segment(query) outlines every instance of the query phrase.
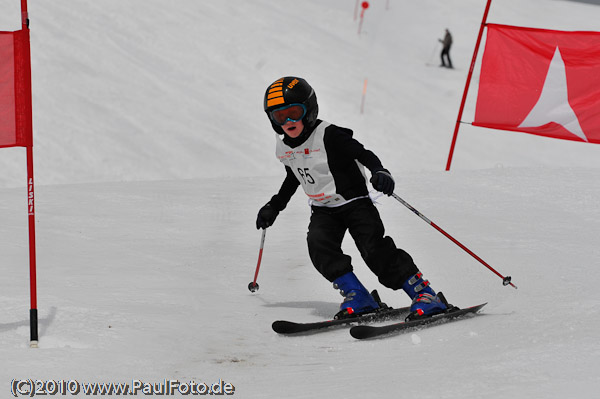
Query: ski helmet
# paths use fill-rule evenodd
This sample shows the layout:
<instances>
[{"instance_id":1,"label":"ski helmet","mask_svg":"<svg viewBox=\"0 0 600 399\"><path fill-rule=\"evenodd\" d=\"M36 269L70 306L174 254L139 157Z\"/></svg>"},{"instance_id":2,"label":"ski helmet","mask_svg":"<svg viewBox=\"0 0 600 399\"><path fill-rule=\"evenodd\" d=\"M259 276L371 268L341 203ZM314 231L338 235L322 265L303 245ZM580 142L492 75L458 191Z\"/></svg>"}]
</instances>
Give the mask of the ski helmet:
<instances>
[{"instance_id":1,"label":"ski helmet","mask_svg":"<svg viewBox=\"0 0 600 399\"><path fill-rule=\"evenodd\" d=\"M318 107L316 95L312 87L304 79L297 77L289 76L278 79L267 88L264 98L264 110L267 114L274 130L279 134L285 134L280 125L276 124L272 119L271 112L280 108L295 104L302 104L306 110L306 112L302 119L305 129L311 130L316 123L318 111Z\"/></svg>"}]
</instances>

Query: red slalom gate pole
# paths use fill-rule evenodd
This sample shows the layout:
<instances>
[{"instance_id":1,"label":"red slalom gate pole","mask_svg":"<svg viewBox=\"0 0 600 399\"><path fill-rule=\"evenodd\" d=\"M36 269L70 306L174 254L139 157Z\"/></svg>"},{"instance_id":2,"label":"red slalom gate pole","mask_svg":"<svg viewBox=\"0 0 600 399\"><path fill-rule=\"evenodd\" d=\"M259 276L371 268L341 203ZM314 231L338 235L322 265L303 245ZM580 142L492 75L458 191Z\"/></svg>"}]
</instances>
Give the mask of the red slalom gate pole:
<instances>
[{"instance_id":1,"label":"red slalom gate pole","mask_svg":"<svg viewBox=\"0 0 600 399\"><path fill-rule=\"evenodd\" d=\"M474 258L481 263L498 276L503 279L503 285L510 285L516 289L518 287L512 283L510 276L503 276L482 259L453 237L422 214L417 210L393 192L391 196L401 203L406 207L449 239Z\"/></svg>"},{"instance_id":2,"label":"red slalom gate pole","mask_svg":"<svg viewBox=\"0 0 600 399\"><path fill-rule=\"evenodd\" d=\"M369 5L368 1L363 1L361 4L362 10L360 16L360 18L358 32L359 36L361 34L361 30L364 17L365 10L369 7Z\"/></svg>"},{"instance_id":3,"label":"red slalom gate pole","mask_svg":"<svg viewBox=\"0 0 600 399\"><path fill-rule=\"evenodd\" d=\"M367 89L368 80L366 77L364 81L362 96L361 101L361 106L360 111L362 115L364 112L364 106L366 93Z\"/></svg>"},{"instance_id":4,"label":"red slalom gate pole","mask_svg":"<svg viewBox=\"0 0 600 399\"><path fill-rule=\"evenodd\" d=\"M27 148L28 200L28 213L29 235L30 273L30 347L36 348L38 343L38 321L37 298L37 283L36 260L35 227L35 211L33 171L33 161L32 146L27 147Z\"/></svg>"},{"instance_id":5,"label":"red slalom gate pole","mask_svg":"<svg viewBox=\"0 0 600 399\"><path fill-rule=\"evenodd\" d=\"M253 281L249 283L248 288L251 292L255 292L259 289L259 285L256 283L259 271L262 258L263 251L266 233L266 229L263 229L262 234L259 253L258 258L258 260Z\"/></svg>"},{"instance_id":6,"label":"red slalom gate pole","mask_svg":"<svg viewBox=\"0 0 600 399\"><path fill-rule=\"evenodd\" d=\"M483 33L486 23L488 14L492 0L488 0L485 9L477 39L472 59L461 102L455 126L445 170L449 172L451 165L454 151L457 139L460 123L464 109L470 84L472 77L475 64Z\"/></svg>"},{"instance_id":7,"label":"red slalom gate pole","mask_svg":"<svg viewBox=\"0 0 600 399\"><path fill-rule=\"evenodd\" d=\"M38 326L36 260L35 237L35 222L33 158L32 119L32 99L31 76L30 46L29 31L29 19L27 5L27 0L21 0L21 8L22 30L27 33L23 57L25 57L25 61L23 65L25 69L25 82L24 93L27 98L25 113L26 123L30 139L26 146L27 170L27 196L29 239L30 275L30 347L35 348L38 346Z\"/></svg>"}]
</instances>

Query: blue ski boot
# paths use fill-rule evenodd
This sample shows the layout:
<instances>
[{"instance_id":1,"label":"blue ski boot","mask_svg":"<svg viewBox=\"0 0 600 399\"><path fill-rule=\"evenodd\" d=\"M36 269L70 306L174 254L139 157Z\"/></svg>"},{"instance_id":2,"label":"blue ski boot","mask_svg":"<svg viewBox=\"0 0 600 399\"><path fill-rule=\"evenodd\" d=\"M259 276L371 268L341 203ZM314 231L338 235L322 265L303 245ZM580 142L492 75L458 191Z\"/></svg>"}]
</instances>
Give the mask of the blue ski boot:
<instances>
[{"instance_id":1,"label":"blue ski boot","mask_svg":"<svg viewBox=\"0 0 600 399\"><path fill-rule=\"evenodd\" d=\"M373 311L379 308L379 304L360 282L352 271L334 280L333 285L335 289L339 289L342 296L344 296L344 300L340 306L340 311L333 317L336 319L344 318L363 313Z\"/></svg>"},{"instance_id":2,"label":"blue ski boot","mask_svg":"<svg viewBox=\"0 0 600 399\"><path fill-rule=\"evenodd\" d=\"M403 284L402 288L409 296L412 300L412 304L410 308L410 313L407 319L412 319L430 316L443 312L448 309L447 305L440 298L436 293L429 285L429 281L422 278L422 273L420 272L411 277Z\"/></svg>"}]
</instances>

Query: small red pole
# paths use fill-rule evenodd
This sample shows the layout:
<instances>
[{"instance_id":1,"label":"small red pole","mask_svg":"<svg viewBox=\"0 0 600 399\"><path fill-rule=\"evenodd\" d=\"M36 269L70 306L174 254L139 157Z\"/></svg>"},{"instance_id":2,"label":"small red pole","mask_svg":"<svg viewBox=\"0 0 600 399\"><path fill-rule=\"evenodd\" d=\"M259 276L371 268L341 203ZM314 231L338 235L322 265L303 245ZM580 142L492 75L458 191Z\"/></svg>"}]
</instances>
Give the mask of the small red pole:
<instances>
[{"instance_id":1,"label":"small red pole","mask_svg":"<svg viewBox=\"0 0 600 399\"><path fill-rule=\"evenodd\" d=\"M361 5L362 6L362 10L360 16L359 26L358 30L358 34L360 34L364 17L365 10L369 7L369 5L368 1L363 1Z\"/></svg>"},{"instance_id":2,"label":"small red pole","mask_svg":"<svg viewBox=\"0 0 600 399\"><path fill-rule=\"evenodd\" d=\"M369 79L365 78L364 83L362 95L361 106L361 114L365 113L364 112L364 106L366 93L367 89L368 80Z\"/></svg>"},{"instance_id":3,"label":"small red pole","mask_svg":"<svg viewBox=\"0 0 600 399\"><path fill-rule=\"evenodd\" d=\"M461 119L465 104L467 95L475 64L481 40L486 23L487 17L492 0L488 0L484 13L481 24L478 37L474 51L470 68L464 90L461 103L458 114L456 122L448 158L446 167L446 171L450 170L453 154L456 142Z\"/></svg>"}]
</instances>

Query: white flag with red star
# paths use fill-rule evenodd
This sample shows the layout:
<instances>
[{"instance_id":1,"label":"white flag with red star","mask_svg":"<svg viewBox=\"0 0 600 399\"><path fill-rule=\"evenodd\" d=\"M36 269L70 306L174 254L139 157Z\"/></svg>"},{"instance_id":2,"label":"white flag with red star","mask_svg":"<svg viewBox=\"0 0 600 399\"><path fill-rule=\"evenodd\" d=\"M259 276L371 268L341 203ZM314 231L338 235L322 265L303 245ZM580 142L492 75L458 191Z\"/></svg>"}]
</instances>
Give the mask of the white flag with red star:
<instances>
[{"instance_id":1,"label":"white flag with red star","mask_svg":"<svg viewBox=\"0 0 600 399\"><path fill-rule=\"evenodd\" d=\"M473 125L497 129L517 131L563 139L595 143L600 143L600 32L571 32L528 28L489 24L482 64L475 116Z\"/></svg>"}]
</instances>

